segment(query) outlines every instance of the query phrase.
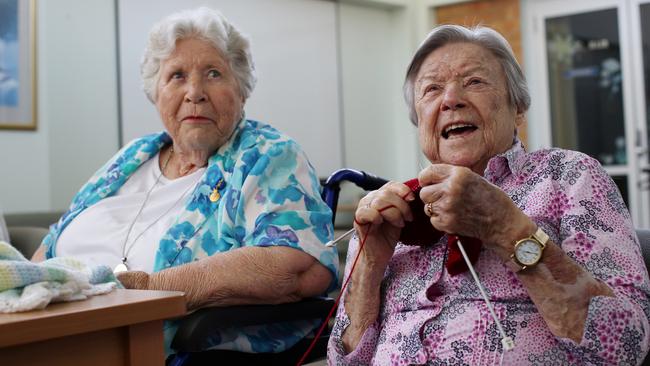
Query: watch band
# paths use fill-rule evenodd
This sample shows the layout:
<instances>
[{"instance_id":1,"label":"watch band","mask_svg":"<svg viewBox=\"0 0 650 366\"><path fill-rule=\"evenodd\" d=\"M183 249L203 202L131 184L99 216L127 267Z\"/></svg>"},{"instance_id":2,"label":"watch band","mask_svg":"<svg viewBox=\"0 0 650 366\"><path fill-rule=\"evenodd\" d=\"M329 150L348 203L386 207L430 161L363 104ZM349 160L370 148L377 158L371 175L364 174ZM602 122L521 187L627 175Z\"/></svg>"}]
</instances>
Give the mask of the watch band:
<instances>
[{"instance_id":1,"label":"watch band","mask_svg":"<svg viewBox=\"0 0 650 366\"><path fill-rule=\"evenodd\" d=\"M544 250L549 239L549 237L539 226L536 231L532 236L534 238L542 245L542 250Z\"/></svg>"},{"instance_id":2,"label":"watch band","mask_svg":"<svg viewBox=\"0 0 650 366\"><path fill-rule=\"evenodd\" d=\"M505 262L506 267L513 272L516 273L526 268L527 268L527 266L523 266L518 263L514 257L515 256L511 256L510 259Z\"/></svg>"},{"instance_id":3,"label":"watch band","mask_svg":"<svg viewBox=\"0 0 650 366\"><path fill-rule=\"evenodd\" d=\"M521 240L529 239L533 239L541 245L542 254L549 239L549 237L539 226L536 231L530 236ZM504 263L508 269L515 273L530 267L530 266L524 265L518 262L515 256L514 251L509 260ZM536 265L538 263L532 264L532 266Z\"/></svg>"}]
</instances>

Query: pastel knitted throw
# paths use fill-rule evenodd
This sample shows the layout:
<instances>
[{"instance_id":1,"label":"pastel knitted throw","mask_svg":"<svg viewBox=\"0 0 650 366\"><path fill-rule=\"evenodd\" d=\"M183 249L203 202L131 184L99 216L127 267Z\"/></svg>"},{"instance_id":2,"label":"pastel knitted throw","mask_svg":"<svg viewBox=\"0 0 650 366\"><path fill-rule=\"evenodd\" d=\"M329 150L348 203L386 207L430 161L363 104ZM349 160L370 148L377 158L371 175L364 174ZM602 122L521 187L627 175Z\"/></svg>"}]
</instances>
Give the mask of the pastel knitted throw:
<instances>
[{"instance_id":1,"label":"pastel knitted throw","mask_svg":"<svg viewBox=\"0 0 650 366\"><path fill-rule=\"evenodd\" d=\"M34 263L25 258L20 252L8 243L0 241L0 313L18 312L44 308L51 302L83 300L93 295L103 294L112 291L118 283L109 267L105 266L90 267L77 259L66 257L57 257L38 263Z\"/></svg>"}]
</instances>

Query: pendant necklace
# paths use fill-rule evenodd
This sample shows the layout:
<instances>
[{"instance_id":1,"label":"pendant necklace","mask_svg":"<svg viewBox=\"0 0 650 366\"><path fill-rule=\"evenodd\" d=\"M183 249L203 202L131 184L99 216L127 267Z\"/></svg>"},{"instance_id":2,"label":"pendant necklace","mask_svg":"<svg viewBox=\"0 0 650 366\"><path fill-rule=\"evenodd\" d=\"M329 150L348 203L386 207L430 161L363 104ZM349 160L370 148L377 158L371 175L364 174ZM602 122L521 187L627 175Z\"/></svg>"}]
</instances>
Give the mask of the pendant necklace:
<instances>
[{"instance_id":1,"label":"pendant necklace","mask_svg":"<svg viewBox=\"0 0 650 366\"><path fill-rule=\"evenodd\" d=\"M131 222L124 241L122 245L122 253L121 262L115 267L113 271L115 274L129 270L129 266L127 265L129 253L139 238L149 229L167 214L171 209L177 205L179 201L183 198L192 186L191 184L186 191L182 194L179 197L167 210L144 229L131 243L127 248L128 240L134 226L142 212L152 192L160 181L164 171L165 171L174 151L172 146L170 149L170 153L162 167L161 171L151 188L147 192L143 201L133 221Z\"/></svg>"}]
</instances>

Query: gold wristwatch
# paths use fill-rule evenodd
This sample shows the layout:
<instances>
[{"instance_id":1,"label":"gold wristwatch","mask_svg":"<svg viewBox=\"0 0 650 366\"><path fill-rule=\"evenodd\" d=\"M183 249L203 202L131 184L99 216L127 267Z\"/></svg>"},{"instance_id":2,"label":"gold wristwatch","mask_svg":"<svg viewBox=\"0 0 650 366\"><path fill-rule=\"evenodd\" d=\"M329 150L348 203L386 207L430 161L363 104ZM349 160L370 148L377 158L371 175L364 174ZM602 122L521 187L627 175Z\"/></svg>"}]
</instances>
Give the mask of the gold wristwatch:
<instances>
[{"instance_id":1,"label":"gold wristwatch","mask_svg":"<svg viewBox=\"0 0 650 366\"><path fill-rule=\"evenodd\" d=\"M506 266L514 272L518 272L525 269L536 265L541 260L543 252L549 239L549 237L542 229L538 227L535 233L529 237L517 241L514 247L514 251L511 255L511 259L506 262Z\"/></svg>"}]
</instances>

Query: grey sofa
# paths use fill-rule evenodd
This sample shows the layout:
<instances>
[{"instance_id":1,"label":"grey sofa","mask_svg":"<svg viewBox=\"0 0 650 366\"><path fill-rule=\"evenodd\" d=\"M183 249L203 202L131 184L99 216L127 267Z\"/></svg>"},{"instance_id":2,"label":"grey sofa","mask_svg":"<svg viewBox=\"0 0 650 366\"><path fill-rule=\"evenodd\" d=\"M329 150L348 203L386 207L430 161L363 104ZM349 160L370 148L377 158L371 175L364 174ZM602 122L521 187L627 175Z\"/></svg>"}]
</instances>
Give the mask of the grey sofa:
<instances>
[{"instance_id":1,"label":"grey sofa","mask_svg":"<svg viewBox=\"0 0 650 366\"><path fill-rule=\"evenodd\" d=\"M44 236L48 233L48 229L50 225L58 221L63 212L35 212L37 213L13 214L6 214L4 216L8 230L10 243L22 253L25 257L30 258L40 244Z\"/></svg>"}]
</instances>

